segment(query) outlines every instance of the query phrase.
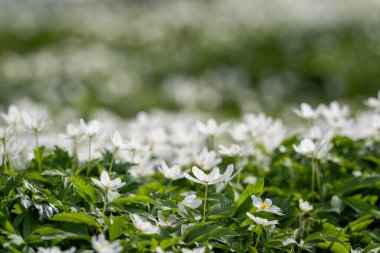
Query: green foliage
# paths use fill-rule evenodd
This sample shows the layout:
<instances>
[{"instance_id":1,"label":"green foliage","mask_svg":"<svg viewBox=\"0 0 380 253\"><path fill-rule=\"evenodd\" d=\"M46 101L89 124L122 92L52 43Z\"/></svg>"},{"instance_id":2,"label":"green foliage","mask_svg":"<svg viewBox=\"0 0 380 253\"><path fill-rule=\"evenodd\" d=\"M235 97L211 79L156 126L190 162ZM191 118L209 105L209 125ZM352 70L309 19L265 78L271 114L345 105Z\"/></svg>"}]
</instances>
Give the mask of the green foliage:
<instances>
[{"instance_id":1,"label":"green foliage","mask_svg":"<svg viewBox=\"0 0 380 253\"><path fill-rule=\"evenodd\" d=\"M86 164L80 164L66 152L57 148L51 151L45 150L42 156L42 172L36 170L33 159L24 171L1 173L0 206L0 241L5 252L26 252L41 246L59 246L65 249L72 245L81 250L91 249L91 237L100 233L104 233L109 241L120 243L126 251L150 252L159 247L163 250L179 252L180 248L190 248L208 246L215 252L324 252L345 253L360 247L365 253L380 247L380 231L378 227L380 220L379 196L380 190L377 160L371 156L363 155L369 150L365 143L341 137L334 138L335 147L326 159L318 161L318 166L323 172L322 191L310 194L309 178L310 164L307 159L294 153L292 146L297 142L297 138L291 137L282 143L283 151L275 150L270 156L270 170L265 170L252 156L241 173L240 179L235 178L223 186L221 191L211 184L206 208L207 217L202 222L202 206L193 209L181 203L184 198L182 193L193 190L200 200L204 194L204 186L189 183L183 179L172 182L169 188L165 178L159 173L149 177L131 178L122 173L129 165L116 163L112 178L120 177L125 184L116 195L107 194L92 182L91 178L99 178L97 167L107 166L109 158L106 152L104 158L94 161L94 168L89 177L84 176ZM156 224L159 211L167 219L171 214L177 218L176 222L167 226L161 225L158 233L151 235L143 233L133 225L129 214L138 214L143 220ZM252 203L252 195L269 199L283 211L283 216L258 210ZM279 220L277 227L261 226L247 217L247 212L268 220ZM297 201L302 198L313 204L313 210L301 213ZM253 174L259 177L256 183L242 183L241 180ZM358 177L352 176L352 172L357 169L358 163L363 175ZM335 195L335 207L330 201Z\"/></svg>"}]
</instances>

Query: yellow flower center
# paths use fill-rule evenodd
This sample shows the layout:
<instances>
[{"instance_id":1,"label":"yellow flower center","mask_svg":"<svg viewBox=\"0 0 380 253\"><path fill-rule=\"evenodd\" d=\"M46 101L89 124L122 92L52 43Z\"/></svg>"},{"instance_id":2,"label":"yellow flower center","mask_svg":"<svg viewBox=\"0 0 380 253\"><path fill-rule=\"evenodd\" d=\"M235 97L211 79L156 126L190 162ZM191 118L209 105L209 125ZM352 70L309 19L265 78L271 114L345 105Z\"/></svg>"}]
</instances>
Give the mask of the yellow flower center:
<instances>
[{"instance_id":1,"label":"yellow flower center","mask_svg":"<svg viewBox=\"0 0 380 253\"><path fill-rule=\"evenodd\" d=\"M265 210L269 208L270 206L263 202L260 204L260 208L263 210Z\"/></svg>"}]
</instances>

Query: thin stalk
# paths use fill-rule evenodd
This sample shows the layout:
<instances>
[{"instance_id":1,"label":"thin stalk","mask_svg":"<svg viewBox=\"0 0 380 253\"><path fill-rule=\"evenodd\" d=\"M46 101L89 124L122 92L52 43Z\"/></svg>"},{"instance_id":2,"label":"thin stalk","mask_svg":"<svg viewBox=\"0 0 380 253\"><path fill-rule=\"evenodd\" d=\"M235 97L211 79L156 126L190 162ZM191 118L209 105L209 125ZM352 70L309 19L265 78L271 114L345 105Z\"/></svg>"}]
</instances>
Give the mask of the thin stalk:
<instances>
[{"instance_id":1,"label":"thin stalk","mask_svg":"<svg viewBox=\"0 0 380 253\"><path fill-rule=\"evenodd\" d=\"M317 186L319 194L321 195L321 178L319 169L318 164L315 164L316 170L316 172ZM316 161L313 162L316 163Z\"/></svg>"},{"instance_id":2,"label":"thin stalk","mask_svg":"<svg viewBox=\"0 0 380 253\"><path fill-rule=\"evenodd\" d=\"M37 154L36 152L36 157L35 157L37 161L38 169L39 172L41 172L41 160L39 146L39 138L38 131L35 131L35 138L36 150Z\"/></svg>"},{"instance_id":3,"label":"thin stalk","mask_svg":"<svg viewBox=\"0 0 380 253\"><path fill-rule=\"evenodd\" d=\"M77 152L78 148L78 141L76 137L73 139L73 155L76 161L78 160L78 150Z\"/></svg>"},{"instance_id":4,"label":"thin stalk","mask_svg":"<svg viewBox=\"0 0 380 253\"><path fill-rule=\"evenodd\" d=\"M6 151L7 153L6 146L6 140L4 137L3 142L3 156L2 167L3 171L7 171L7 158Z\"/></svg>"},{"instance_id":5,"label":"thin stalk","mask_svg":"<svg viewBox=\"0 0 380 253\"><path fill-rule=\"evenodd\" d=\"M89 137L88 150L88 158L87 167L86 176L89 176L90 167L91 163L91 155L92 141L92 137Z\"/></svg>"},{"instance_id":6,"label":"thin stalk","mask_svg":"<svg viewBox=\"0 0 380 253\"><path fill-rule=\"evenodd\" d=\"M314 189L315 187L314 183L315 181L315 170L314 161L314 157L312 157L312 169L311 184L311 192L314 193Z\"/></svg>"},{"instance_id":7,"label":"thin stalk","mask_svg":"<svg viewBox=\"0 0 380 253\"><path fill-rule=\"evenodd\" d=\"M204 206L203 211L203 222L205 221L206 217L206 209L207 201L208 189L208 185L206 182L205 187L206 187L205 192Z\"/></svg>"},{"instance_id":8,"label":"thin stalk","mask_svg":"<svg viewBox=\"0 0 380 253\"><path fill-rule=\"evenodd\" d=\"M103 211L103 215L105 216L107 201L108 189L107 191L106 189L104 199Z\"/></svg>"},{"instance_id":9,"label":"thin stalk","mask_svg":"<svg viewBox=\"0 0 380 253\"><path fill-rule=\"evenodd\" d=\"M109 173L111 173L112 169L116 154L118 150L118 148L115 148L112 154L112 156L109 169Z\"/></svg>"},{"instance_id":10,"label":"thin stalk","mask_svg":"<svg viewBox=\"0 0 380 253\"><path fill-rule=\"evenodd\" d=\"M215 139L214 135L210 135L210 150L214 150L215 148Z\"/></svg>"},{"instance_id":11,"label":"thin stalk","mask_svg":"<svg viewBox=\"0 0 380 253\"><path fill-rule=\"evenodd\" d=\"M239 154L236 158L236 168L239 172L240 166L240 158ZM237 182L238 186L240 184L241 174L240 172L237 176Z\"/></svg>"},{"instance_id":12,"label":"thin stalk","mask_svg":"<svg viewBox=\"0 0 380 253\"><path fill-rule=\"evenodd\" d=\"M257 239L255 245L256 250L258 245L260 239L261 233L261 229L262 231L261 226L258 226L259 228Z\"/></svg>"}]
</instances>

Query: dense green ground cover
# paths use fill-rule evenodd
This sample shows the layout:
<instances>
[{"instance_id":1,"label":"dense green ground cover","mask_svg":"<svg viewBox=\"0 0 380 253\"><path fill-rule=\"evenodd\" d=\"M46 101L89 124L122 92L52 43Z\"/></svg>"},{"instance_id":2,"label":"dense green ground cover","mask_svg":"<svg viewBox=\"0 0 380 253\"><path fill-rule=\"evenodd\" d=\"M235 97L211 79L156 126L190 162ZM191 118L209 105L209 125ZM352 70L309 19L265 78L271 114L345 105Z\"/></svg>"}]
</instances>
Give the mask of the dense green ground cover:
<instances>
[{"instance_id":1,"label":"dense green ground cover","mask_svg":"<svg viewBox=\"0 0 380 253\"><path fill-rule=\"evenodd\" d=\"M101 133L98 121L82 122L80 129L71 124L65 137L73 141L70 147L40 147L27 155L25 148L3 152L0 195L1 199L0 239L3 252L58 252L64 249L81 252L210 252L376 252L380 247L379 160L379 115L375 112L369 114L374 123L362 125L364 118L349 119L347 108L333 103L329 107L323 106L307 115L305 107L299 112L302 117L316 116L313 134L308 133L309 127L294 134L277 121L263 115L246 115L243 121L218 124L210 119L206 123L191 121L188 116L152 115L143 114L123 127L123 139L117 131L111 137L96 143ZM36 148L47 125L44 116L24 116L24 125L34 133ZM22 140L27 141L29 150L33 145L33 135L26 139L23 130L14 131L2 129L4 149ZM84 150L78 150L77 141L83 137ZM18 115L15 108L3 118L12 123L7 115ZM333 132L315 131L317 125L323 129L323 125ZM361 126L361 132L346 132ZM101 154L94 154L94 145ZM47 251L54 246L56 251Z\"/></svg>"}]
</instances>

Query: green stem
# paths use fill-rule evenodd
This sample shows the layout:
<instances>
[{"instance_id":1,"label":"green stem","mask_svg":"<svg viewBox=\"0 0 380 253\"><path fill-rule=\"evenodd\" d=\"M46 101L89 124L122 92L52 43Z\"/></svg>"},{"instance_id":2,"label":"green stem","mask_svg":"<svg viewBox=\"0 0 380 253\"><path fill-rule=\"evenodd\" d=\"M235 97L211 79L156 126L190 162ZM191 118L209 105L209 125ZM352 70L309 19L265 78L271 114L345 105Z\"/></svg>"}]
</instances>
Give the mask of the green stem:
<instances>
[{"instance_id":1,"label":"green stem","mask_svg":"<svg viewBox=\"0 0 380 253\"><path fill-rule=\"evenodd\" d=\"M315 178L315 170L314 161L314 157L312 157L312 169L311 184L311 193L314 193L315 184L314 186Z\"/></svg>"},{"instance_id":2,"label":"green stem","mask_svg":"<svg viewBox=\"0 0 380 253\"><path fill-rule=\"evenodd\" d=\"M261 233L261 226L258 226L259 228L258 234L255 246L256 250L260 239Z\"/></svg>"},{"instance_id":3,"label":"green stem","mask_svg":"<svg viewBox=\"0 0 380 253\"><path fill-rule=\"evenodd\" d=\"M92 137L89 137L88 152L88 158L87 167L86 176L89 176L91 161L91 155L92 141Z\"/></svg>"},{"instance_id":4,"label":"green stem","mask_svg":"<svg viewBox=\"0 0 380 253\"><path fill-rule=\"evenodd\" d=\"M7 153L6 148L6 140L4 137L3 142L3 156L2 167L3 171L7 171L7 158L6 151Z\"/></svg>"},{"instance_id":5,"label":"green stem","mask_svg":"<svg viewBox=\"0 0 380 253\"><path fill-rule=\"evenodd\" d=\"M317 164L315 164L316 170L316 172L317 186L319 194L321 195L321 180L319 168ZM316 161L313 162L316 163Z\"/></svg>"},{"instance_id":6,"label":"green stem","mask_svg":"<svg viewBox=\"0 0 380 253\"><path fill-rule=\"evenodd\" d=\"M35 136L36 152L36 157L35 157L37 161L38 169L39 172L41 172L41 160L39 146L39 138L38 131L35 131Z\"/></svg>"},{"instance_id":7,"label":"green stem","mask_svg":"<svg viewBox=\"0 0 380 253\"><path fill-rule=\"evenodd\" d=\"M240 169L240 158L239 154L236 158L236 170L239 171ZM240 172L237 176L237 183L239 186L241 178L241 174Z\"/></svg>"},{"instance_id":8,"label":"green stem","mask_svg":"<svg viewBox=\"0 0 380 253\"><path fill-rule=\"evenodd\" d=\"M203 222L205 221L206 217L206 209L207 201L208 189L208 185L206 182L205 187L206 185L205 196L204 202L203 215Z\"/></svg>"},{"instance_id":9,"label":"green stem","mask_svg":"<svg viewBox=\"0 0 380 253\"><path fill-rule=\"evenodd\" d=\"M107 201L108 189L107 191L106 189L104 199L103 211L103 215L105 216Z\"/></svg>"},{"instance_id":10,"label":"green stem","mask_svg":"<svg viewBox=\"0 0 380 253\"><path fill-rule=\"evenodd\" d=\"M113 151L111 160L109 169L109 173L111 173L115 157L118 150L118 148L114 148L116 149Z\"/></svg>"},{"instance_id":11,"label":"green stem","mask_svg":"<svg viewBox=\"0 0 380 253\"><path fill-rule=\"evenodd\" d=\"M210 138L210 150L214 150L215 148L215 139L214 135L211 135Z\"/></svg>"},{"instance_id":12,"label":"green stem","mask_svg":"<svg viewBox=\"0 0 380 253\"><path fill-rule=\"evenodd\" d=\"M73 141L73 155L76 161L78 160L78 150L77 152L78 147L78 143L77 138L74 138Z\"/></svg>"}]
</instances>

